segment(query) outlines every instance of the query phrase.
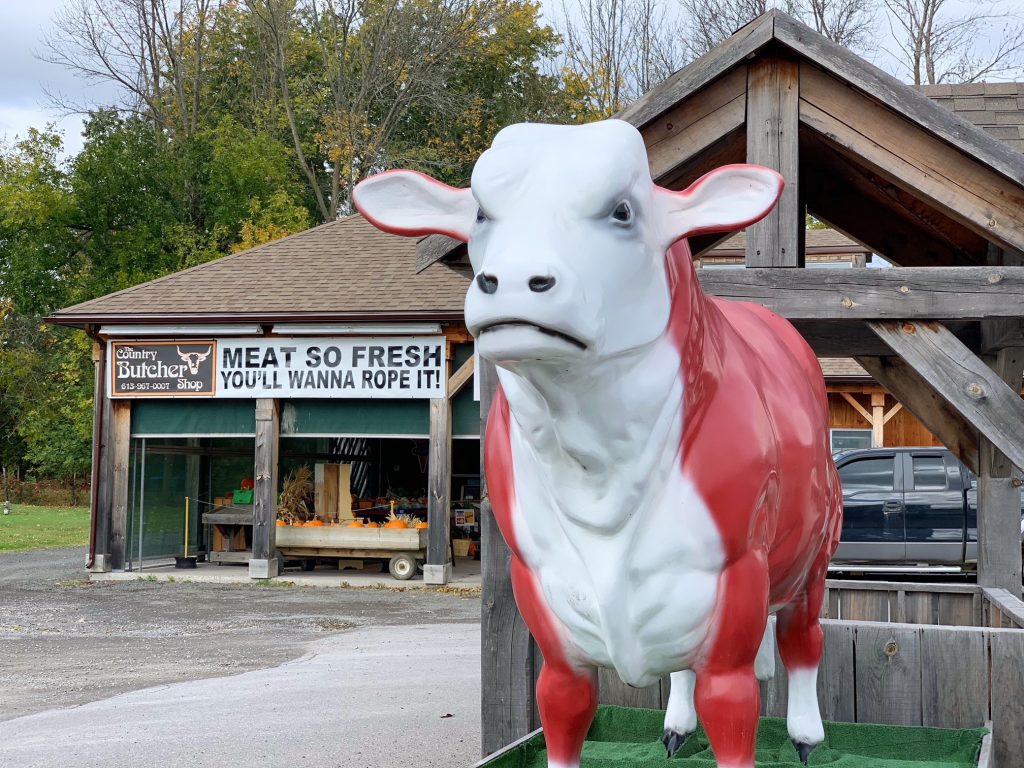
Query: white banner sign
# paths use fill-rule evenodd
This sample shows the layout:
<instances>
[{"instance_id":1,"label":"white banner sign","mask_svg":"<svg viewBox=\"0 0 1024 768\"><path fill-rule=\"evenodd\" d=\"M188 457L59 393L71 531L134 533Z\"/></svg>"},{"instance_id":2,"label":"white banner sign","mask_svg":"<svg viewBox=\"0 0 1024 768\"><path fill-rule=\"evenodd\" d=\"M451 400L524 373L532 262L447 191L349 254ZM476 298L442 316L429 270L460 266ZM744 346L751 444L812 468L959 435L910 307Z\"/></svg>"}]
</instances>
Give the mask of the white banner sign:
<instances>
[{"instance_id":1,"label":"white banner sign","mask_svg":"<svg viewBox=\"0 0 1024 768\"><path fill-rule=\"evenodd\" d=\"M446 396L445 338L441 337L390 337L284 338L163 341L110 341L108 391L114 397L313 398L433 398Z\"/></svg>"}]
</instances>

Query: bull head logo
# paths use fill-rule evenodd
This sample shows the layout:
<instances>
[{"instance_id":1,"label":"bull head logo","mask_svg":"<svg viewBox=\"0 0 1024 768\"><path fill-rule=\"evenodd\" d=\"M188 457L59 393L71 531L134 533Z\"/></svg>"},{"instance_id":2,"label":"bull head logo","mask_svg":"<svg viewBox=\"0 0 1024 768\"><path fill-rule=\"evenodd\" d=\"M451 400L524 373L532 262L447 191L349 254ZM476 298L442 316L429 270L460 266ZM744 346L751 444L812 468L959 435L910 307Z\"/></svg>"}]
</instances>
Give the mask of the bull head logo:
<instances>
[{"instance_id":1,"label":"bull head logo","mask_svg":"<svg viewBox=\"0 0 1024 768\"><path fill-rule=\"evenodd\" d=\"M188 366L190 374L197 375L199 371L199 364L207 359L211 355L212 347L209 347L204 353L194 352L190 352L186 353L181 351L179 346L175 346L179 356Z\"/></svg>"}]
</instances>

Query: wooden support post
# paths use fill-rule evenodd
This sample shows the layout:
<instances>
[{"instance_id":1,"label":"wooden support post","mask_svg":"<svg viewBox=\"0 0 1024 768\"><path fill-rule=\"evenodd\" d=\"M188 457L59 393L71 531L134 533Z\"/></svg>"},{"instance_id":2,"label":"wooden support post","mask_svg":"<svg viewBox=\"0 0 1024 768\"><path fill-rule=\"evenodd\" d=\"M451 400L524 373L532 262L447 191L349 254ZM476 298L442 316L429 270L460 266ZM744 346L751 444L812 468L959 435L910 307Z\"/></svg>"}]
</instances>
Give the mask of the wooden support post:
<instances>
[{"instance_id":1,"label":"wooden support post","mask_svg":"<svg viewBox=\"0 0 1024 768\"><path fill-rule=\"evenodd\" d=\"M452 572L450 553L451 527L450 520L451 456L451 401L445 396L430 400L430 416L428 480L428 535L427 558L423 571L425 583L443 585L450 581Z\"/></svg>"},{"instance_id":2,"label":"wooden support post","mask_svg":"<svg viewBox=\"0 0 1024 768\"><path fill-rule=\"evenodd\" d=\"M1020 536L1021 502L1020 479L1014 477L1013 466L1004 453L983 435L980 442L980 469L978 481L978 582L981 586L1005 589L1017 598L1021 598L1022 564ZM1024 367L1024 348L1005 348L988 361L995 373L1015 391L1021 390Z\"/></svg>"},{"instance_id":3,"label":"wooden support post","mask_svg":"<svg viewBox=\"0 0 1024 768\"><path fill-rule=\"evenodd\" d=\"M871 415L872 433L872 447L884 447L885 397L884 393L876 393L871 393L871 401L872 411Z\"/></svg>"},{"instance_id":4,"label":"wooden support post","mask_svg":"<svg viewBox=\"0 0 1024 768\"><path fill-rule=\"evenodd\" d=\"M127 535L128 517L131 411L131 400L112 401L112 432L109 436L112 468L111 478L110 537L109 541L110 563L112 570L123 570L125 566L125 555Z\"/></svg>"},{"instance_id":5,"label":"wooden support post","mask_svg":"<svg viewBox=\"0 0 1024 768\"><path fill-rule=\"evenodd\" d=\"M274 399L256 399L255 404L255 430L254 507L253 516L252 557L249 561L249 577L259 579L272 578L278 575L279 565L276 550L276 519L278 476L278 455L280 428L278 404Z\"/></svg>"},{"instance_id":6,"label":"wooden support post","mask_svg":"<svg viewBox=\"0 0 1024 768\"><path fill-rule=\"evenodd\" d=\"M777 170L785 179L785 188L775 208L764 219L746 229L746 267L802 267L804 262L803 243L805 216L800 204L798 131L799 127L799 66L794 62L780 58L756 58L748 66L746 123L747 127L747 161Z\"/></svg>"},{"instance_id":7,"label":"wooden support post","mask_svg":"<svg viewBox=\"0 0 1024 768\"><path fill-rule=\"evenodd\" d=\"M1019 385L1015 391L945 327L937 323L880 321L868 323L872 330L934 388L944 400L1018 466L1024 466L1024 403L1021 399Z\"/></svg>"},{"instance_id":8,"label":"wooden support post","mask_svg":"<svg viewBox=\"0 0 1024 768\"><path fill-rule=\"evenodd\" d=\"M534 684L539 655L514 600L510 574L511 553L498 529L488 498L486 475L483 470L483 454L488 414L497 384L495 368L489 361L480 360L477 369L480 376L481 456L482 502L481 506L482 590L481 619L481 715L482 753L485 757L540 726L536 712Z\"/></svg>"},{"instance_id":9,"label":"wooden support post","mask_svg":"<svg viewBox=\"0 0 1024 768\"><path fill-rule=\"evenodd\" d=\"M98 440L93 452L94 460L92 479L94 484L93 495L95 505L91 512L95 520L94 558L91 568L91 572L106 572L112 569L110 550L112 485L113 480L112 447L112 400L104 395L105 388L100 383L106 375L105 364L106 359L104 353L99 359L96 372L95 397L100 398L94 417L98 422L94 427L94 440Z\"/></svg>"},{"instance_id":10,"label":"wooden support post","mask_svg":"<svg viewBox=\"0 0 1024 768\"><path fill-rule=\"evenodd\" d=\"M856 357L857 362L880 384L907 408L973 472L978 472L978 436L976 428L965 419L942 398L919 373L899 357Z\"/></svg>"}]
</instances>

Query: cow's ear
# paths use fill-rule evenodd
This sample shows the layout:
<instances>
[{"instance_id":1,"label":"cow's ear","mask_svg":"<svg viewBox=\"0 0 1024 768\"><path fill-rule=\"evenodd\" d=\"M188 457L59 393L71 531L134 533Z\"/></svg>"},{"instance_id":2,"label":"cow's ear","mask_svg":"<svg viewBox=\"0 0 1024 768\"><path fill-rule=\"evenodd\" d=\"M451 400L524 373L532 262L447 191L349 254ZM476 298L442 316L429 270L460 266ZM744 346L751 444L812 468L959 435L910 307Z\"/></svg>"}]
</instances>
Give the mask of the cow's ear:
<instances>
[{"instance_id":1,"label":"cow's ear","mask_svg":"<svg viewBox=\"0 0 1024 768\"><path fill-rule=\"evenodd\" d=\"M656 197L662 207L662 214L671 243L683 237L706 233L735 231L758 221L769 213L781 194L784 184L783 176L772 170L758 165L737 164L720 167L704 175L683 192L672 192L658 187Z\"/></svg>"},{"instance_id":2,"label":"cow's ear","mask_svg":"<svg viewBox=\"0 0 1024 768\"><path fill-rule=\"evenodd\" d=\"M470 189L459 189L449 186L421 173L405 170L394 170L370 177L358 184L353 192L353 200L360 213L379 229L404 236L421 236L431 234L443 234L467 242L478 208Z\"/></svg>"}]
</instances>

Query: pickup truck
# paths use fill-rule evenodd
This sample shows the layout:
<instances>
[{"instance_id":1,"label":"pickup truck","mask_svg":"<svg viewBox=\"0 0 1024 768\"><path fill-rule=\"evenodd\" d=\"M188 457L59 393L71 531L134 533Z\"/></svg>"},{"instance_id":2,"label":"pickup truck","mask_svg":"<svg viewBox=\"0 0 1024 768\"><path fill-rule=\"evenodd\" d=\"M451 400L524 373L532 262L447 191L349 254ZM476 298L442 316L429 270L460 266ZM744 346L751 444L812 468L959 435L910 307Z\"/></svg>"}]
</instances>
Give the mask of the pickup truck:
<instances>
[{"instance_id":1,"label":"pickup truck","mask_svg":"<svg viewBox=\"0 0 1024 768\"><path fill-rule=\"evenodd\" d=\"M939 570L956 570L977 562L977 482L975 476L944 448L899 447L840 451L833 455L843 486L844 518L840 544L834 556L830 570L901 570L929 565ZM855 565L876 567L856 568Z\"/></svg>"}]
</instances>

